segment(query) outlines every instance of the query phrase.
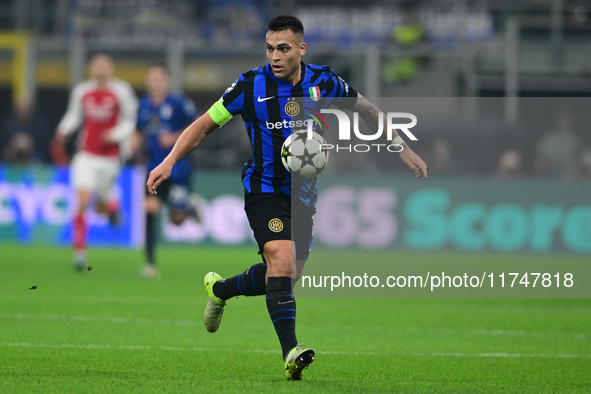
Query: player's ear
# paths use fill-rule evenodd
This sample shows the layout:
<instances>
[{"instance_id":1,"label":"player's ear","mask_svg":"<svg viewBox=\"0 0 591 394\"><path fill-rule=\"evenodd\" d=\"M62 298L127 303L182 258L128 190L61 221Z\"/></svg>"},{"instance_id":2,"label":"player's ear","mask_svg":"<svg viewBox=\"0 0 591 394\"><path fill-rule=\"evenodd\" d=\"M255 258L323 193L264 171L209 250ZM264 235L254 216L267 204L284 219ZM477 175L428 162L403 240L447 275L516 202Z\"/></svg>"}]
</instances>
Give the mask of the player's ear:
<instances>
[{"instance_id":1,"label":"player's ear","mask_svg":"<svg viewBox=\"0 0 591 394\"><path fill-rule=\"evenodd\" d=\"M305 42L302 42L299 44L300 56L302 56L306 53L306 49L307 47Z\"/></svg>"}]
</instances>

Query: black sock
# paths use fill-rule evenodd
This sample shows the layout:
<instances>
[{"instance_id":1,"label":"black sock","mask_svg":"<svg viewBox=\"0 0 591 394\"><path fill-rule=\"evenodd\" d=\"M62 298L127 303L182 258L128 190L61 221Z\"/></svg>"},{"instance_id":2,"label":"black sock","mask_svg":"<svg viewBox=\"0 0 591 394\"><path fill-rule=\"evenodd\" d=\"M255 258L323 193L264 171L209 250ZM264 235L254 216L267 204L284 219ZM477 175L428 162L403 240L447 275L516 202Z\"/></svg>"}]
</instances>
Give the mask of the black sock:
<instances>
[{"instance_id":1,"label":"black sock","mask_svg":"<svg viewBox=\"0 0 591 394\"><path fill-rule=\"evenodd\" d=\"M292 279L288 277L269 277L267 281L266 303L269 314L274 326L281 345L284 359L289 351L298 344L295 333L296 305L294 296L292 290Z\"/></svg>"},{"instance_id":2,"label":"black sock","mask_svg":"<svg viewBox=\"0 0 591 394\"><path fill-rule=\"evenodd\" d=\"M247 296L256 296L266 294L266 286L265 281L267 266L265 263L259 263L250 267L242 273L233 277L219 280L213 285L213 294L223 300L242 295Z\"/></svg>"},{"instance_id":3,"label":"black sock","mask_svg":"<svg viewBox=\"0 0 591 394\"><path fill-rule=\"evenodd\" d=\"M157 242L157 215L148 213L146 216L146 244L145 246L147 262L149 264L155 264L156 262L154 256L155 247Z\"/></svg>"}]
</instances>

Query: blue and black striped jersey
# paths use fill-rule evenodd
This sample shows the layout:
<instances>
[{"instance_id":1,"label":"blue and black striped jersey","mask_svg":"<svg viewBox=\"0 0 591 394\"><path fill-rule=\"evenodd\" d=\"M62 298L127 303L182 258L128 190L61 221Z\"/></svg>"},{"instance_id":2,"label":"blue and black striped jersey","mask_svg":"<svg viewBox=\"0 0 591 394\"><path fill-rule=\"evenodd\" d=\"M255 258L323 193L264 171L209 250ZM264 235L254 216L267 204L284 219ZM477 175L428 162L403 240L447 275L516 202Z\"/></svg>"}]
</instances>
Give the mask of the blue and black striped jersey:
<instances>
[{"instance_id":1,"label":"blue and black striped jersey","mask_svg":"<svg viewBox=\"0 0 591 394\"><path fill-rule=\"evenodd\" d=\"M269 64L242 74L226 91L220 101L231 115L242 115L252 146L252 156L246 164L243 173L243 184L247 192L283 192L291 195L292 184L290 174L282 165L280 156L282 143L293 131L306 128L306 120L313 121L315 111L333 106L349 108L354 105L357 92L352 88L329 67L312 65L301 62L301 79L295 86L274 76ZM310 202L316 191L316 178L304 178L301 182L298 192L302 200Z\"/></svg>"},{"instance_id":2,"label":"blue and black striped jersey","mask_svg":"<svg viewBox=\"0 0 591 394\"><path fill-rule=\"evenodd\" d=\"M145 137L147 142L146 147L148 158L147 168L148 172L154 169L170 152L173 147L168 147L164 148L160 146L159 139L160 135L164 133L174 133L187 127L197 117L197 109L191 100L182 94L169 94L163 102L155 105L147 94L141 98L139 105L136 127ZM191 171L193 166L189 157L186 157L177 162L173 168L170 179L176 182L182 182L188 179L191 175Z\"/></svg>"}]
</instances>

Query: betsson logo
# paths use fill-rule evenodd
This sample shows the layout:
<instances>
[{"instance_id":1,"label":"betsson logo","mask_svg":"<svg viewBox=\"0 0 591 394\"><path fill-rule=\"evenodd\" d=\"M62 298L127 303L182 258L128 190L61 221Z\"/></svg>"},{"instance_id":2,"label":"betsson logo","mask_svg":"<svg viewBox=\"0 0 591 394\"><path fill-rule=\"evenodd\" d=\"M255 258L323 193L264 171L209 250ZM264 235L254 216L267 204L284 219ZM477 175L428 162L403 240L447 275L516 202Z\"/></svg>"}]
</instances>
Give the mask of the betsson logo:
<instances>
[{"instance_id":1,"label":"betsson logo","mask_svg":"<svg viewBox=\"0 0 591 394\"><path fill-rule=\"evenodd\" d=\"M310 119L302 120L293 120L289 121L285 119L280 122L272 122L266 121L266 128L269 130L287 128L302 128L306 127L309 130L313 130L314 120Z\"/></svg>"}]
</instances>

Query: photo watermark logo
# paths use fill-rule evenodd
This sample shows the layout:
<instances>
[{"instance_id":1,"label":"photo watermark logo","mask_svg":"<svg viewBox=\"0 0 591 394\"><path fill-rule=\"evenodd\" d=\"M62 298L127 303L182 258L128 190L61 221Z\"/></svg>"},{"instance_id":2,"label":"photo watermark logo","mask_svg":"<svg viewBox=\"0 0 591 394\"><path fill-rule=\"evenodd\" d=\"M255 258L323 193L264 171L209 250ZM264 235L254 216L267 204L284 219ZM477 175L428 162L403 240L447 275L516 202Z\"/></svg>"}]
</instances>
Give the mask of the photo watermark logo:
<instances>
[{"instance_id":1,"label":"photo watermark logo","mask_svg":"<svg viewBox=\"0 0 591 394\"><path fill-rule=\"evenodd\" d=\"M314 121L320 126L328 130L326 121L321 114L332 114L336 116L338 123L338 137L339 141L351 141L352 137L351 129L353 129L353 133L356 138L363 141L377 141L374 143L366 143L354 144L348 143L328 144L322 144L322 149L327 151L332 150L338 151L359 152L361 153L373 150L380 152L382 148L389 152L400 152L405 148L399 143L393 143L389 144L377 142L383 136L384 130L384 115L386 118L386 139L391 142L393 138L393 130L398 130L405 134L410 140L417 141L418 139L409 129L417 125L417 117L411 113L403 112L389 112L385 114L381 112L378 115L378 127L374 134L363 134L359 128L359 114L353 111L353 119L352 123L348 115L343 111L336 109L321 109L319 113L312 110L316 116L313 116ZM307 128L308 138L311 138L314 128L314 122L308 121L304 121ZM407 119L406 123L395 122L400 119Z\"/></svg>"}]
</instances>

